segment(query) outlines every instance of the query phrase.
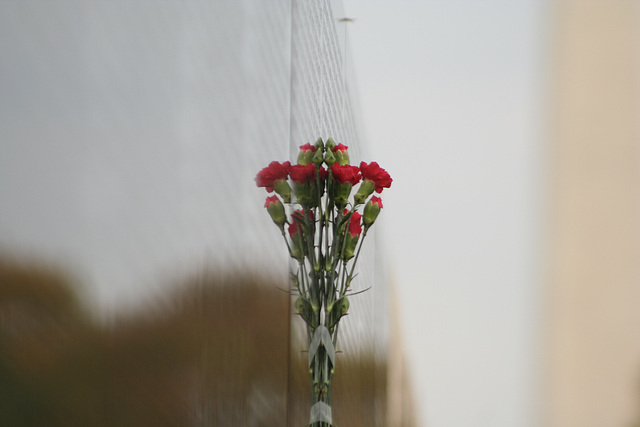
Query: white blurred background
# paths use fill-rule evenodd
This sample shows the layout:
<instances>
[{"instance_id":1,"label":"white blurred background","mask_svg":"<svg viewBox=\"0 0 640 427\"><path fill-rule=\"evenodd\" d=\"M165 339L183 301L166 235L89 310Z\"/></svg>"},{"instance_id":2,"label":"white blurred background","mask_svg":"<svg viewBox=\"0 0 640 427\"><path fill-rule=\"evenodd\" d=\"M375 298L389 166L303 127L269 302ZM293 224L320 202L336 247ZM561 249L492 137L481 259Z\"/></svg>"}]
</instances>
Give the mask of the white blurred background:
<instances>
[{"instance_id":1,"label":"white blurred background","mask_svg":"<svg viewBox=\"0 0 640 427\"><path fill-rule=\"evenodd\" d=\"M373 156L394 178L393 187L383 193L385 249L399 296L399 308L418 412L425 426L535 426L534 410L536 373L534 356L537 344L541 183L543 52L545 17L542 3L534 0L450 1L402 1L394 2L345 0L345 15L356 19L346 27L360 96L366 141L371 143Z\"/></svg>"}]
</instances>

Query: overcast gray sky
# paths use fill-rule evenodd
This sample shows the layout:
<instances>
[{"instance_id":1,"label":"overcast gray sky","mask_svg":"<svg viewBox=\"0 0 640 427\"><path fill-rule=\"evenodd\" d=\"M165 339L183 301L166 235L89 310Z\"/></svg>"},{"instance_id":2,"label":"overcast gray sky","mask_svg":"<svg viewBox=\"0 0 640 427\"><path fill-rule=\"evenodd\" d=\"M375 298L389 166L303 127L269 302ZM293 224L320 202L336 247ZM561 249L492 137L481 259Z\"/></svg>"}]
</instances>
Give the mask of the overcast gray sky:
<instances>
[{"instance_id":1,"label":"overcast gray sky","mask_svg":"<svg viewBox=\"0 0 640 427\"><path fill-rule=\"evenodd\" d=\"M413 375L417 404L423 424L432 427L522 427L534 425L538 272L542 159L542 101L545 17L543 3L532 0L446 1L418 1L344 0L345 15L356 19L347 29L363 117L365 135L374 158L395 178L392 188L383 192L386 251L400 297L405 344Z\"/></svg>"}]
</instances>

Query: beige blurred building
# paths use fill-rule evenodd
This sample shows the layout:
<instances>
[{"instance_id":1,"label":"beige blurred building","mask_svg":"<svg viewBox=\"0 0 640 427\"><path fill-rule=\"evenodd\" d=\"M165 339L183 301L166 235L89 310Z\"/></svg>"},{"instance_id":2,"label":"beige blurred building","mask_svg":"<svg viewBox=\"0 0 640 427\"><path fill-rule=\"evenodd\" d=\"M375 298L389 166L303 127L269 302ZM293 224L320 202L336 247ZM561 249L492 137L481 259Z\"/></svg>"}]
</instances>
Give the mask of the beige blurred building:
<instances>
[{"instance_id":1,"label":"beige blurred building","mask_svg":"<svg viewBox=\"0 0 640 427\"><path fill-rule=\"evenodd\" d=\"M386 390L386 427L416 427L421 424L417 416L414 398L413 385L410 374L410 369L406 361L404 340L399 319L399 305L396 284L391 280L389 295L390 295L391 331L389 342L389 349L388 366L386 370L387 385Z\"/></svg>"},{"instance_id":2,"label":"beige blurred building","mask_svg":"<svg viewBox=\"0 0 640 427\"><path fill-rule=\"evenodd\" d=\"M563 0L552 3L551 70L551 121L549 203L548 269L546 341L546 372L542 397L545 410L544 427L602 427L629 426L640 419L640 95L639 84L640 29L639 2L629 0Z\"/></svg>"}]
</instances>

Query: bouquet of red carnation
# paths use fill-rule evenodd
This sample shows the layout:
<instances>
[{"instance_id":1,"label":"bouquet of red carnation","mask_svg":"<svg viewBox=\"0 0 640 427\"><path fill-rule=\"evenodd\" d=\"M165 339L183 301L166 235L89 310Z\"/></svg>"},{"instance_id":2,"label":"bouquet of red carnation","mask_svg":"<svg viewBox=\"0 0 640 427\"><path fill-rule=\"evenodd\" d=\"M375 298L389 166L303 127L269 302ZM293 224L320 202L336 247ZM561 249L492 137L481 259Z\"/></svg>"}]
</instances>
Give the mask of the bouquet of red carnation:
<instances>
[{"instance_id":1,"label":"bouquet of red carnation","mask_svg":"<svg viewBox=\"0 0 640 427\"><path fill-rule=\"evenodd\" d=\"M313 145L308 143L301 146L296 165L274 161L258 173L255 179L258 186L274 194L266 198L265 208L282 233L290 254L298 263L298 269L292 275L292 291L297 297L295 305L297 311L306 324L309 341L309 366L312 379L312 403L310 421L311 426L332 426L331 407L331 387L335 364L335 348L337 343L339 322L349 309L348 297L356 263L365 238L383 206L381 199L373 194L390 187L392 180L388 173L375 162L361 162L359 167L349 165L348 147L329 138L325 144L321 138ZM285 204L289 206L290 216L286 213ZM357 210L364 204L361 214Z\"/></svg>"}]
</instances>

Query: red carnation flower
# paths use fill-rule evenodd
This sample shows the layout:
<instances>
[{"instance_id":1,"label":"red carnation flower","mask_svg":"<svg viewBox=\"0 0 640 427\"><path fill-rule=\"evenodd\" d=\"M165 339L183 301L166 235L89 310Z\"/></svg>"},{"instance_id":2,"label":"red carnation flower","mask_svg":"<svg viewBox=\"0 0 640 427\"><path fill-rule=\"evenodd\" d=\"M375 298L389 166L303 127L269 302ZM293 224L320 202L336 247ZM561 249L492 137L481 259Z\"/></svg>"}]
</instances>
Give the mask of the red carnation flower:
<instances>
[{"instance_id":1,"label":"red carnation flower","mask_svg":"<svg viewBox=\"0 0 640 427\"><path fill-rule=\"evenodd\" d=\"M293 238L301 229L297 222L293 221L288 227L288 232L291 238L292 237Z\"/></svg>"},{"instance_id":2,"label":"red carnation flower","mask_svg":"<svg viewBox=\"0 0 640 427\"><path fill-rule=\"evenodd\" d=\"M341 184L348 182L354 185L358 184L361 179L360 169L356 166L344 165L345 166L335 163L331 166L331 170L336 180Z\"/></svg>"},{"instance_id":3,"label":"red carnation flower","mask_svg":"<svg viewBox=\"0 0 640 427\"><path fill-rule=\"evenodd\" d=\"M357 212L353 212L350 219L348 227L348 233L353 237L361 235L362 229L361 221L362 215ZM348 214L348 210L345 209L344 214Z\"/></svg>"},{"instance_id":4,"label":"red carnation flower","mask_svg":"<svg viewBox=\"0 0 640 427\"><path fill-rule=\"evenodd\" d=\"M289 168L289 174L292 181L303 184L310 183L315 179L316 175L316 168L314 164L309 163L305 165L294 165Z\"/></svg>"},{"instance_id":5,"label":"red carnation flower","mask_svg":"<svg viewBox=\"0 0 640 427\"><path fill-rule=\"evenodd\" d=\"M291 215L291 222L288 228L289 235L292 237L302 230L302 226L301 219L299 215L296 215L300 212L299 210L295 212L295 213Z\"/></svg>"},{"instance_id":6,"label":"red carnation flower","mask_svg":"<svg viewBox=\"0 0 640 427\"><path fill-rule=\"evenodd\" d=\"M303 229L303 223L305 211L298 209L291 215L291 222L288 228L289 233L291 237L294 237L297 233ZM314 218L314 212L310 210L305 213L311 222Z\"/></svg>"},{"instance_id":7,"label":"red carnation flower","mask_svg":"<svg viewBox=\"0 0 640 427\"><path fill-rule=\"evenodd\" d=\"M286 180L289 173L290 165L289 161L284 162L282 164L276 161L272 161L269 166L261 170L256 176L255 180L258 187L265 187L267 191L272 192L275 182L279 180Z\"/></svg>"},{"instance_id":8,"label":"red carnation flower","mask_svg":"<svg viewBox=\"0 0 640 427\"><path fill-rule=\"evenodd\" d=\"M379 193L385 188L390 188L392 181L392 179L388 173L377 164L377 162L372 162L368 164L362 161L360 165L360 170L362 174L364 180L369 180L374 182L375 186L375 191Z\"/></svg>"}]
</instances>

